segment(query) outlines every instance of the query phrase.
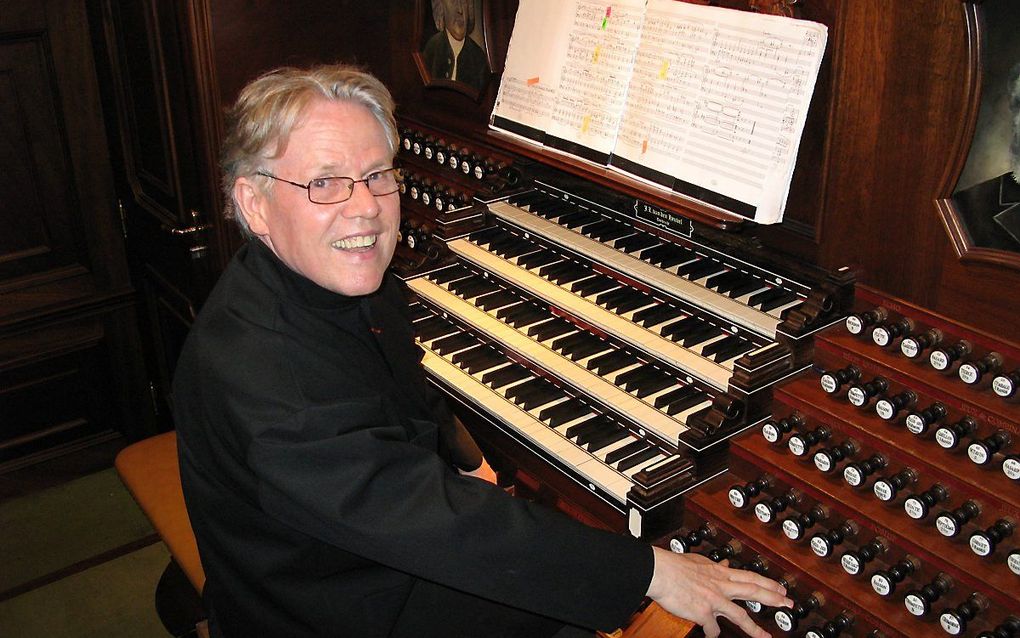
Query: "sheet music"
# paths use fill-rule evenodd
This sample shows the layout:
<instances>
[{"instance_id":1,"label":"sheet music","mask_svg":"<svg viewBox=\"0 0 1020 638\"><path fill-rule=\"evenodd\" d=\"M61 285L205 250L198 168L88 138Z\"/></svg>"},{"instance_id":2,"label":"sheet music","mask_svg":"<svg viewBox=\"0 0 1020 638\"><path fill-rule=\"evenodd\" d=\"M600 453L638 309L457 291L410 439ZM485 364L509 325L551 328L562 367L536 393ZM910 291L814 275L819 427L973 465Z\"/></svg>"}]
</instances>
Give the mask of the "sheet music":
<instances>
[{"instance_id":1,"label":"sheet music","mask_svg":"<svg viewBox=\"0 0 1020 638\"><path fill-rule=\"evenodd\" d=\"M573 8L572 3L550 2L538 0L522 0L519 5L502 80L493 111L493 118L500 117L544 132L548 127L559 89L564 57L569 43L562 33L562 25L570 18Z\"/></svg>"},{"instance_id":2,"label":"sheet music","mask_svg":"<svg viewBox=\"0 0 1020 638\"><path fill-rule=\"evenodd\" d=\"M503 127L515 134L545 133L637 165L616 170L648 168L719 197L759 223L781 222L812 91L826 46L827 28L819 23L667 0L574 1L521 0L491 124L498 129L497 118L534 129L530 131Z\"/></svg>"},{"instance_id":3,"label":"sheet music","mask_svg":"<svg viewBox=\"0 0 1020 638\"><path fill-rule=\"evenodd\" d=\"M820 24L664 0L649 0L642 39L628 93L629 97L614 155L755 206L757 222L770 223L781 220L815 78L825 49L827 30Z\"/></svg>"},{"instance_id":4,"label":"sheet music","mask_svg":"<svg viewBox=\"0 0 1020 638\"><path fill-rule=\"evenodd\" d=\"M628 0L609 3L592 0L578 0L575 4L567 39L567 52L560 76L560 84L548 133L557 137L574 142L608 155L613 150L624 105L634 60L639 44L646 0Z\"/></svg>"}]
</instances>

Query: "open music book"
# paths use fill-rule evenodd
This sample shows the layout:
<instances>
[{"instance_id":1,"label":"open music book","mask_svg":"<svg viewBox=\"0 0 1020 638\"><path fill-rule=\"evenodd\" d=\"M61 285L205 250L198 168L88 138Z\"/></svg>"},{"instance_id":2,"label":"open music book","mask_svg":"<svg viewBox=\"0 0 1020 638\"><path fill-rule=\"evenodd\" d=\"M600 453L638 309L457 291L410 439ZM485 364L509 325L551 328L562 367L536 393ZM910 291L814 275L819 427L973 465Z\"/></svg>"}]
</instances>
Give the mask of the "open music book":
<instances>
[{"instance_id":1,"label":"open music book","mask_svg":"<svg viewBox=\"0 0 1020 638\"><path fill-rule=\"evenodd\" d=\"M667 0L563 1L521 0L498 94L489 126L622 172L761 224L781 222L806 116L826 45L827 27L813 22Z\"/></svg>"}]
</instances>

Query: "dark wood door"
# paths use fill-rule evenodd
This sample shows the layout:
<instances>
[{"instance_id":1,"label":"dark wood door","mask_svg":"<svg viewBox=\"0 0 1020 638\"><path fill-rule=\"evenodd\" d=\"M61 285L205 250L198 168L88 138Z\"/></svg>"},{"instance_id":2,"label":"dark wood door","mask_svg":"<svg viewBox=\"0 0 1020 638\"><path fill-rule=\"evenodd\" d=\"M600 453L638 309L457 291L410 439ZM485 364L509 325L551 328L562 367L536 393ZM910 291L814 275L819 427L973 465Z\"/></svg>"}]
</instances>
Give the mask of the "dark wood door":
<instances>
[{"instance_id":1,"label":"dark wood door","mask_svg":"<svg viewBox=\"0 0 1020 638\"><path fill-rule=\"evenodd\" d=\"M213 98L215 85L206 54L207 33L207 4L201 1L123 0L95 0L91 6L94 21L103 27L97 38L104 51L104 82L111 133L116 142L114 151L119 202L124 222L131 275L143 301L141 312L150 385L162 429L170 429L170 387L175 363L189 327L224 263L219 242L215 155L219 109Z\"/></svg>"},{"instance_id":2,"label":"dark wood door","mask_svg":"<svg viewBox=\"0 0 1020 638\"><path fill-rule=\"evenodd\" d=\"M0 187L0 472L94 443L117 438L121 433L135 439L151 432L145 393L137 382L141 368L133 303L116 204L84 0L10 0L0 10L0 166L4 167Z\"/></svg>"}]
</instances>

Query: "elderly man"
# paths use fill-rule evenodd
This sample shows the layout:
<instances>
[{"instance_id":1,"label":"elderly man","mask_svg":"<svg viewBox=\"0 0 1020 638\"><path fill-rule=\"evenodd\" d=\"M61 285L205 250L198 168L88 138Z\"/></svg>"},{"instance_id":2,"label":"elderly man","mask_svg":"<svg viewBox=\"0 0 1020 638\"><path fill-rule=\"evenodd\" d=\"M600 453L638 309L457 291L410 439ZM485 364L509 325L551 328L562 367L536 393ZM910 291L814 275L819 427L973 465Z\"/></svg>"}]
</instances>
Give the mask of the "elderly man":
<instances>
[{"instance_id":1,"label":"elderly man","mask_svg":"<svg viewBox=\"0 0 1020 638\"><path fill-rule=\"evenodd\" d=\"M790 604L779 585L751 573L652 548L636 540L589 528L560 514L512 497L486 479L493 475L472 440L425 382L402 295L387 267L396 245L399 219L398 175L393 167L396 139L391 97L377 79L342 65L306 70L280 69L247 85L231 113L222 164L230 211L251 239L232 260L195 322L176 370L175 397L182 481L207 580L205 595L213 635L234 638L308 636L513 636L586 635L575 627L613 628L623 623L647 593L670 610L704 624L710 637L718 632L715 616L726 616L757 637L765 635L730 598L755 599L769 605Z\"/></svg>"}]
</instances>

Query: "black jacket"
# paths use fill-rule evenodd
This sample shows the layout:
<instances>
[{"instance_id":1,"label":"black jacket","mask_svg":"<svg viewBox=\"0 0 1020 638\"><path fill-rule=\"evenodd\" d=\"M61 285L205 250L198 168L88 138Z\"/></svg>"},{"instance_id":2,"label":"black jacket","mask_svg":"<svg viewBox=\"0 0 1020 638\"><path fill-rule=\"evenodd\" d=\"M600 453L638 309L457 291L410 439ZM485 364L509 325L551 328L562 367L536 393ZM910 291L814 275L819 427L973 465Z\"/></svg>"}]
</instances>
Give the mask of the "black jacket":
<instances>
[{"instance_id":1,"label":"black jacket","mask_svg":"<svg viewBox=\"0 0 1020 638\"><path fill-rule=\"evenodd\" d=\"M230 263L193 326L175 372L174 396L183 489L207 578L205 595L225 636L387 636L400 615L418 578L574 624L611 629L625 622L642 598L652 574L652 551L633 539L591 529L560 514L513 497L483 481L458 475L452 466L477 467L478 450L425 380L399 283L389 275L377 294L352 299L329 292L288 269L258 240L251 241ZM430 623L441 629L442 611L421 621L421 635L429 635Z\"/></svg>"}]
</instances>

